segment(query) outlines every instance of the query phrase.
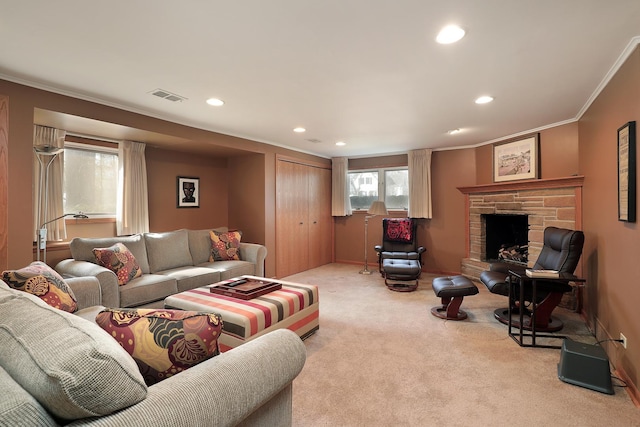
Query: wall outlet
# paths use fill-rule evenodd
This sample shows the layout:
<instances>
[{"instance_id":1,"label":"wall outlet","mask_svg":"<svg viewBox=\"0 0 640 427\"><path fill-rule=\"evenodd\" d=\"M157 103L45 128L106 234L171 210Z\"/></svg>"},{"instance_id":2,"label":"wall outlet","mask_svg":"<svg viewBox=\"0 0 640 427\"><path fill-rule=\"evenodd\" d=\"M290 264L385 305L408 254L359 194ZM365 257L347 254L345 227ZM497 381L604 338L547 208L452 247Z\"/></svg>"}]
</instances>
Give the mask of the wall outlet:
<instances>
[{"instance_id":1,"label":"wall outlet","mask_svg":"<svg viewBox=\"0 0 640 427\"><path fill-rule=\"evenodd\" d=\"M621 343L624 349L628 348L627 347L627 339L621 332L620 335L620 340L623 342Z\"/></svg>"}]
</instances>

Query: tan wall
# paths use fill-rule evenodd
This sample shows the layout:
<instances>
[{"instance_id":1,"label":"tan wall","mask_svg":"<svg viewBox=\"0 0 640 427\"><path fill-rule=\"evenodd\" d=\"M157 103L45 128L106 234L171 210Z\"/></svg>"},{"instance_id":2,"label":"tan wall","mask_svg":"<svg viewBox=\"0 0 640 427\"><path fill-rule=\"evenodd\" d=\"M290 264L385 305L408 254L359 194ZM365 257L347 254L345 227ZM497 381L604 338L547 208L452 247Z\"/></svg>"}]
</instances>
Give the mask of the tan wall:
<instances>
[{"instance_id":1,"label":"tan wall","mask_svg":"<svg viewBox=\"0 0 640 427\"><path fill-rule=\"evenodd\" d=\"M8 217L8 167L9 163L8 158L8 138L9 116L9 101L8 97L0 95L0 269L4 270L8 268L8 242L7 235L9 226Z\"/></svg>"},{"instance_id":2,"label":"tan wall","mask_svg":"<svg viewBox=\"0 0 640 427\"><path fill-rule=\"evenodd\" d=\"M476 172L473 166L475 162L475 150L470 149L433 152L432 161L432 173L433 219L427 222L428 226L428 240L426 263L430 271L449 273L458 273L461 269L461 261L466 255L466 230L465 199L463 194L458 191L457 187L473 185Z\"/></svg>"},{"instance_id":3,"label":"tan wall","mask_svg":"<svg viewBox=\"0 0 640 427\"><path fill-rule=\"evenodd\" d=\"M228 226L228 184L227 161L223 159L218 159L160 149L146 148L145 153L147 164L147 173L149 200L149 227L152 232L170 231L177 228L200 229L224 226ZM178 176L199 178L200 208L177 208L176 182Z\"/></svg>"},{"instance_id":4,"label":"tan wall","mask_svg":"<svg viewBox=\"0 0 640 427\"><path fill-rule=\"evenodd\" d=\"M543 130L540 133L540 178L546 179L572 176L579 173L578 140L578 122L571 123ZM493 144L487 144L476 149L476 185L493 183Z\"/></svg>"},{"instance_id":5,"label":"tan wall","mask_svg":"<svg viewBox=\"0 0 640 427\"><path fill-rule=\"evenodd\" d=\"M618 339L621 331L628 339L628 350L613 351L613 345L608 345L611 362L626 373L637 387L640 383L640 322L638 317L640 264L637 259L640 252L640 231L637 223L618 222L617 199L617 129L629 121L640 121L640 50L636 49L579 121L580 157L580 173L585 175L584 192L584 210L585 250L582 261L586 262L587 295L586 308L590 321L598 333L598 339L611 338Z\"/></svg>"},{"instance_id":6,"label":"tan wall","mask_svg":"<svg viewBox=\"0 0 640 427\"><path fill-rule=\"evenodd\" d=\"M9 268L18 268L30 263L34 256L31 216L23 213L32 211L32 148L34 113L35 108L59 112L186 139L204 144L223 146L246 151L249 157L226 166L226 160L159 149L147 145L147 163L150 185L150 228L154 231L191 227L208 227L231 222L233 227L248 230L247 240L252 237L265 244L272 258L275 253L275 155L279 154L330 165L330 160L244 139L198 129L82 100L0 80L0 94L9 96L9 119L8 215L9 228L7 237L8 257L7 264ZM204 198L199 209L176 209L176 175L188 176L200 176ZM51 264L68 256L68 250L53 250L49 252L47 261ZM109 234L114 230L113 224L92 225L91 234ZM262 201L261 209L251 209L253 216L246 213L239 213L244 205L244 198L250 198L254 207ZM275 262L267 256L267 275L275 274ZM233 177L250 186L240 192L237 185L229 181ZM258 168L245 177L244 161ZM77 227L71 234L84 235L84 231ZM261 169L265 174L259 177Z\"/></svg>"},{"instance_id":7,"label":"tan wall","mask_svg":"<svg viewBox=\"0 0 640 427\"><path fill-rule=\"evenodd\" d=\"M270 234L269 230L275 229L274 201L275 191L271 186L275 187L274 180L270 178L270 174L275 174L275 169L267 167L273 160L270 155L256 154L239 157L235 157L229 160L229 191L230 195L229 216L229 228L240 228L243 232L242 241L264 244L267 248L268 253L265 263L265 275L269 277L275 275L275 236Z\"/></svg>"},{"instance_id":8,"label":"tan wall","mask_svg":"<svg viewBox=\"0 0 640 427\"><path fill-rule=\"evenodd\" d=\"M419 244L425 247L427 251L423 257L423 269L430 272L453 273L460 271L460 261L465 255L466 246L465 233L464 196L455 188L475 184L475 152L472 148L463 150L437 151L432 154L432 189L433 219L418 219L417 239ZM351 217L340 217L335 219L335 261L355 263L364 263L364 212L355 212ZM407 165L407 155L356 159L349 161L349 168L371 168ZM367 259L369 264L376 266L377 259L373 246L380 243L382 238L382 217L373 217L369 222ZM399 212L391 212L388 217L404 217L407 213Z\"/></svg>"}]
</instances>

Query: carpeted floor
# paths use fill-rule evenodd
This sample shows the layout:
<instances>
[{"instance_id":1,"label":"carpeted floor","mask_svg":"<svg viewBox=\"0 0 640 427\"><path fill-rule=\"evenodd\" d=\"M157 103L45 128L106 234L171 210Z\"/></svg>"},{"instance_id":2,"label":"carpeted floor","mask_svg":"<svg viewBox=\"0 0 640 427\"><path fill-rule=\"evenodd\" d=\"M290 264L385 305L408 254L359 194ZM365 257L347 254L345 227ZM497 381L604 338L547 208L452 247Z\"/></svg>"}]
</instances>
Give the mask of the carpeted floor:
<instances>
[{"instance_id":1,"label":"carpeted floor","mask_svg":"<svg viewBox=\"0 0 640 427\"><path fill-rule=\"evenodd\" d=\"M433 316L429 309L440 302L431 289L432 275L422 275L418 291L403 293L387 290L380 275L362 276L357 265L332 264L291 276L287 280L318 285L320 293L320 330L305 341L308 355L304 369L294 382L293 423L296 427L326 426L485 426L498 424L525 426L640 426L640 409L634 406L624 389L615 386L615 395L608 395L562 382L557 374L560 349L521 348L508 336L506 327L493 319L493 309L506 305L506 298L491 294L479 283L479 295L464 298L462 307L470 316L464 321L446 321ZM562 332L577 341L591 343L595 341L577 314L561 308L554 312L566 323Z\"/></svg>"}]
</instances>

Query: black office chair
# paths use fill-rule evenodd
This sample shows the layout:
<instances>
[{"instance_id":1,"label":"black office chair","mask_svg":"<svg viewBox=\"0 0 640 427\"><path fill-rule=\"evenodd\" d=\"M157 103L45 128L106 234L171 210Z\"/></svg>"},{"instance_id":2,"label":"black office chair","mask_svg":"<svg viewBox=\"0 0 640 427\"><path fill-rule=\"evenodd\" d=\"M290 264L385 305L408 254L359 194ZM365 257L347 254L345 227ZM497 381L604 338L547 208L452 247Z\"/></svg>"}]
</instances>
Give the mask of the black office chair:
<instances>
[{"instance_id":1,"label":"black office chair","mask_svg":"<svg viewBox=\"0 0 640 427\"><path fill-rule=\"evenodd\" d=\"M416 233L417 223L413 218L383 218L383 243L374 247L378 255L378 261L379 271L385 279L385 283L389 289L397 291L411 291L416 289L421 272L422 253L426 252L425 248L417 245ZM396 282L408 282L416 282L409 284Z\"/></svg>"},{"instance_id":2,"label":"black office chair","mask_svg":"<svg viewBox=\"0 0 640 427\"><path fill-rule=\"evenodd\" d=\"M533 269L555 270L566 273L573 274L581 256L584 243L584 235L582 231L578 231L553 227L547 227L544 231L544 245ZM568 281L547 281L538 278L536 301L532 302L532 293L530 289L526 290L524 295L525 303L536 303L536 331L551 332L561 330L564 324L559 320L552 317L551 313L560 302L564 293L573 290ZM481 273L480 280L492 293L509 296L509 270L515 271L524 276L526 267L504 262L490 264L489 270ZM511 305L513 313L519 313L519 310L524 310L526 316L530 315L530 311L525 307L518 307L516 303L519 299L519 287L515 285L516 295L512 295ZM503 323L508 324L508 308L501 308L494 311L495 318ZM530 328L530 317L523 327Z\"/></svg>"}]
</instances>

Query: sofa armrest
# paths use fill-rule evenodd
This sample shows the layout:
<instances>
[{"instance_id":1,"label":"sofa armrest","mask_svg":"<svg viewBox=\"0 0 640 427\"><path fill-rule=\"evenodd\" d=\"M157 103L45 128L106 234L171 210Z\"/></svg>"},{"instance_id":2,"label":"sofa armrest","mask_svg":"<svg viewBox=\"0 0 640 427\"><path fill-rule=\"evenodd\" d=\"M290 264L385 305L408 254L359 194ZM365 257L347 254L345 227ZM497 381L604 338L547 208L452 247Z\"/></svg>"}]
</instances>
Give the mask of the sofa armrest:
<instances>
[{"instance_id":1,"label":"sofa armrest","mask_svg":"<svg viewBox=\"0 0 640 427\"><path fill-rule=\"evenodd\" d=\"M202 425L231 426L236 425L269 402L274 398L286 407L276 411L290 418L278 424L291 425L291 397L282 399L280 394L290 392L291 383L303 368L306 358L306 349L300 338L291 330L283 329L271 332L213 358L149 387L147 397L139 403L110 415L76 421L69 426L116 426L155 425L188 426ZM260 421L252 417L251 421L260 426Z\"/></svg>"},{"instance_id":2,"label":"sofa armrest","mask_svg":"<svg viewBox=\"0 0 640 427\"><path fill-rule=\"evenodd\" d=\"M265 259L267 255L267 250L265 246L258 244L240 242L240 257L243 261L247 261L255 264L255 276L264 277L264 267Z\"/></svg>"},{"instance_id":3,"label":"sofa armrest","mask_svg":"<svg viewBox=\"0 0 640 427\"><path fill-rule=\"evenodd\" d=\"M100 284L97 278L93 276L88 276L84 277L69 277L64 280L69 286L73 292L76 298L78 306L78 311L85 308L102 304L102 297Z\"/></svg>"},{"instance_id":4,"label":"sofa armrest","mask_svg":"<svg viewBox=\"0 0 640 427\"><path fill-rule=\"evenodd\" d=\"M101 293L101 305L108 307L120 307L120 300L117 275L110 270L99 265L86 261L77 261L73 259L66 259L61 261L56 265L55 270L65 278L94 276L99 282Z\"/></svg>"}]
</instances>

